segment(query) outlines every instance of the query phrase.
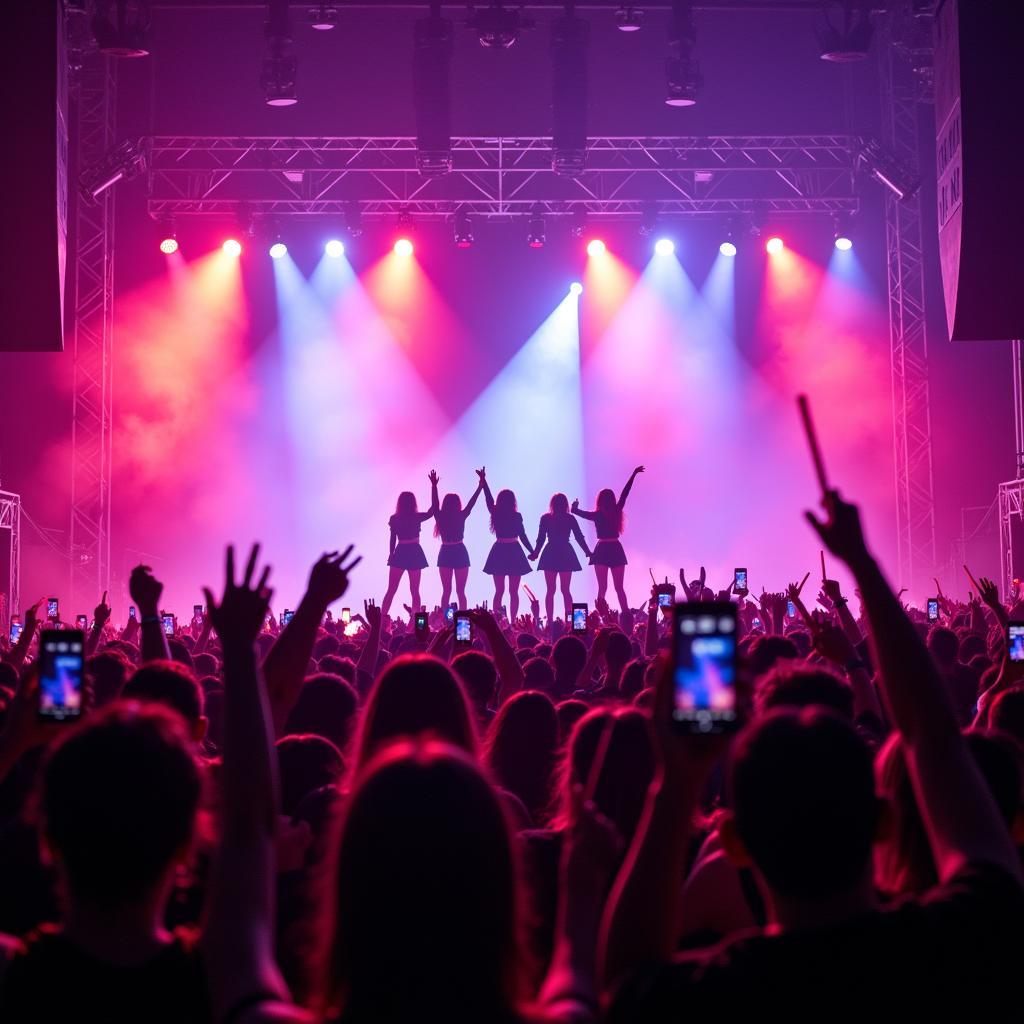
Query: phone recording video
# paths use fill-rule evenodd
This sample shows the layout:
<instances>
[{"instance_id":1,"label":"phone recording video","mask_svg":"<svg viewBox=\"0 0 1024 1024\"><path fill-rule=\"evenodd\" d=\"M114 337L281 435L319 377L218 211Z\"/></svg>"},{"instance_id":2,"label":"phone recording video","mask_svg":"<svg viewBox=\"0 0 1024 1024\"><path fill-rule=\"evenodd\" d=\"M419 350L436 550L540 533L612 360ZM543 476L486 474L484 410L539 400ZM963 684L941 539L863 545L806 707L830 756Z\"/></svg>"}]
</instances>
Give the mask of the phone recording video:
<instances>
[{"instance_id":1,"label":"phone recording video","mask_svg":"<svg viewBox=\"0 0 1024 1024\"><path fill-rule=\"evenodd\" d=\"M20 622L12 621L10 625L9 638L10 643L13 644L17 643L24 629L24 625Z\"/></svg>"},{"instance_id":2,"label":"phone recording video","mask_svg":"<svg viewBox=\"0 0 1024 1024\"><path fill-rule=\"evenodd\" d=\"M937 598L929 598L927 602L927 618L929 622L937 622L939 615L939 603Z\"/></svg>"},{"instance_id":3,"label":"phone recording video","mask_svg":"<svg viewBox=\"0 0 1024 1024\"><path fill-rule=\"evenodd\" d=\"M585 603L573 603L572 608L572 631L575 633L586 633L588 628L588 605Z\"/></svg>"},{"instance_id":4,"label":"phone recording video","mask_svg":"<svg viewBox=\"0 0 1024 1024\"><path fill-rule=\"evenodd\" d=\"M193 609L193 616L194 620L201 620L203 616L203 605L199 604L194 604Z\"/></svg>"},{"instance_id":5,"label":"phone recording video","mask_svg":"<svg viewBox=\"0 0 1024 1024\"><path fill-rule=\"evenodd\" d=\"M82 712L83 665L84 634L79 630L43 630L40 640L40 676L38 710L38 717L53 721L69 721L77 719Z\"/></svg>"},{"instance_id":6,"label":"phone recording video","mask_svg":"<svg viewBox=\"0 0 1024 1024\"><path fill-rule=\"evenodd\" d=\"M736 568L734 571L734 591L737 593L748 593L747 572L747 568Z\"/></svg>"},{"instance_id":7,"label":"phone recording video","mask_svg":"<svg viewBox=\"0 0 1024 1024\"><path fill-rule=\"evenodd\" d=\"M285 609L282 613L281 618L281 623L282 627L287 625L292 619L294 615L294 610Z\"/></svg>"},{"instance_id":8,"label":"phone recording video","mask_svg":"<svg viewBox=\"0 0 1024 1024\"><path fill-rule=\"evenodd\" d=\"M415 612L414 621L415 631L418 637L424 636L428 631L428 616L426 612Z\"/></svg>"},{"instance_id":9,"label":"phone recording video","mask_svg":"<svg viewBox=\"0 0 1024 1024\"><path fill-rule=\"evenodd\" d=\"M129 618L135 620L137 617L136 609L134 605L133 605L128 608Z\"/></svg>"},{"instance_id":10,"label":"phone recording video","mask_svg":"<svg viewBox=\"0 0 1024 1024\"><path fill-rule=\"evenodd\" d=\"M468 613L458 612L455 616L455 642L458 644L470 644L472 641L472 623Z\"/></svg>"},{"instance_id":11,"label":"phone recording video","mask_svg":"<svg viewBox=\"0 0 1024 1024\"><path fill-rule=\"evenodd\" d=\"M341 622L346 625L350 624L351 619L351 615L350 608L344 606L341 611Z\"/></svg>"},{"instance_id":12,"label":"phone recording video","mask_svg":"<svg viewBox=\"0 0 1024 1024\"><path fill-rule=\"evenodd\" d=\"M88 617L84 614L80 614L76 616L76 628L84 631L87 627L88 623Z\"/></svg>"},{"instance_id":13,"label":"phone recording video","mask_svg":"<svg viewBox=\"0 0 1024 1024\"><path fill-rule=\"evenodd\" d=\"M734 730L738 722L736 704L737 624L736 607L730 602L690 602L675 606L673 654L674 700L672 715L674 727L683 732L700 733L717 733Z\"/></svg>"},{"instance_id":14,"label":"phone recording video","mask_svg":"<svg viewBox=\"0 0 1024 1024\"><path fill-rule=\"evenodd\" d=\"M174 615L169 613L164 612L161 617L162 625L164 633L169 637L173 636L175 630Z\"/></svg>"},{"instance_id":15,"label":"phone recording video","mask_svg":"<svg viewBox=\"0 0 1024 1024\"><path fill-rule=\"evenodd\" d=\"M674 602L674 595L670 592L662 591L658 593L658 604L660 608L668 608L673 606Z\"/></svg>"},{"instance_id":16,"label":"phone recording video","mask_svg":"<svg viewBox=\"0 0 1024 1024\"><path fill-rule=\"evenodd\" d=\"M1024 662L1024 623L1020 622L1011 622L1008 626L1008 643L1009 657L1010 661L1019 662Z\"/></svg>"},{"instance_id":17,"label":"phone recording video","mask_svg":"<svg viewBox=\"0 0 1024 1024\"><path fill-rule=\"evenodd\" d=\"M456 609L454 605L452 605L445 608L444 613L444 619L446 624L451 624L454 620L455 613Z\"/></svg>"},{"instance_id":18,"label":"phone recording video","mask_svg":"<svg viewBox=\"0 0 1024 1024\"><path fill-rule=\"evenodd\" d=\"M55 620L59 618L59 602L57 598L52 597L47 599L47 619Z\"/></svg>"},{"instance_id":19,"label":"phone recording video","mask_svg":"<svg viewBox=\"0 0 1024 1024\"><path fill-rule=\"evenodd\" d=\"M787 600L787 616L790 618L795 618L797 614L797 610L795 604L792 600Z\"/></svg>"}]
</instances>

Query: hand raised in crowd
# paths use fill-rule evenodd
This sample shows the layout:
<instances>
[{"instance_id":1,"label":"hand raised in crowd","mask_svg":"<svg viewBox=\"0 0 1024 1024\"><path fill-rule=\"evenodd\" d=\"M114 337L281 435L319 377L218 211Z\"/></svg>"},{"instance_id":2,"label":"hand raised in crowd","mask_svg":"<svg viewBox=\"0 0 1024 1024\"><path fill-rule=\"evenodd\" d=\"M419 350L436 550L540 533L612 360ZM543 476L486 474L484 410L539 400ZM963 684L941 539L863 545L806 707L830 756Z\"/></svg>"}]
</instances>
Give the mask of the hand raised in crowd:
<instances>
[{"instance_id":1,"label":"hand raised in crowd","mask_svg":"<svg viewBox=\"0 0 1024 1024\"><path fill-rule=\"evenodd\" d=\"M312 567L306 594L324 608L338 600L347 592L350 582L349 575L362 559L360 555L349 561L354 545L349 545L342 553L335 551L323 554Z\"/></svg>"},{"instance_id":2,"label":"hand raised in crowd","mask_svg":"<svg viewBox=\"0 0 1024 1024\"><path fill-rule=\"evenodd\" d=\"M156 617L159 613L159 604L163 589L163 585L153 574L151 567L140 564L133 569L129 579L129 593L137 607L140 618L149 618Z\"/></svg>"},{"instance_id":3,"label":"hand raised in crowd","mask_svg":"<svg viewBox=\"0 0 1024 1024\"><path fill-rule=\"evenodd\" d=\"M31 637L34 633L39 624L39 611L45 599L41 598L29 607L25 614L25 625L24 632Z\"/></svg>"},{"instance_id":4,"label":"hand raised in crowd","mask_svg":"<svg viewBox=\"0 0 1024 1024\"><path fill-rule=\"evenodd\" d=\"M251 549L243 577L239 583L235 583L235 554L233 545L227 546L224 593L220 603L216 602L210 589L204 587L203 591L209 613L223 645L238 650L251 648L263 627L272 592L268 585L271 567L267 564L258 578L254 581L260 546L255 543Z\"/></svg>"},{"instance_id":5,"label":"hand raised in crowd","mask_svg":"<svg viewBox=\"0 0 1024 1024\"><path fill-rule=\"evenodd\" d=\"M381 611L372 598L364 601L364 616L366 621L370 627L379 626L381 622Z\"/></svg>"},{"instance_id":6,"label":"hand raised in crowd","mask_svg":"<svg viewBox=\"0 0 1024 1024\"><path fill-rule=\"evenodd\" d=\"M104 591L100 602L94 609L94 615L95 629L100 632L110 618L111 614L111 608L107 603L107 591Z\"/></svg>"}]
</instances>

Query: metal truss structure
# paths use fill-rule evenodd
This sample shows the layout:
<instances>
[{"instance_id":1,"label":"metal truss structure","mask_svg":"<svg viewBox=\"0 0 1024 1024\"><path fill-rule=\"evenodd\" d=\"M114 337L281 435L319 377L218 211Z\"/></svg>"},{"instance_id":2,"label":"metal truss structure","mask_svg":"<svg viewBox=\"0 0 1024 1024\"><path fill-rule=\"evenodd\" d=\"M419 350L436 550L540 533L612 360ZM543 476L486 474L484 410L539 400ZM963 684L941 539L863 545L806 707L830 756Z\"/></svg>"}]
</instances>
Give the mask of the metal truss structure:
<instances>
[{"instance_id":1,"label":"metal truss structure","mask_svg":"<svg viewBox=\"0 0 1024 1024\"><path fill-rule=\"evenodd\" d=\"M9 578L6 582L6 589L2 592L7 594L7 601L4 620L0 620L0 625L5 631L9 629L10 615L20 610L21 505L21 500L18 494L0 490L0 530L9 530L10 542Z\"/></svg>"},{"instance_id":2,"label":"metal truss structure","mask_svg":"<svg viewBox=\"0 0 1024 1024\"><path fill-rule=\"evenodd\" d=\"M92 203L75 194L73 316L74 381L73 389L70 553L71 566L70 595L75 607L90 607L110 585L110 534L111 502L114 189L107 189ZM72 80L76 130L75 142L76 174L105 156L115 144L115 110L116 84L113 60L95 52L83 54Z\"/></svg>"},{"instance_id":3,"label":"metal truss structure","mask_svg":"<svg viewBox=\"0 0 1024 1024\"><path fill-rule=\"evenodd\" d=\"M997 495L999 531L1001 591L1004 599L1008 598L1016 574L1013 547L1014 519L1024 521L1024 374L1024 356L1021 339L1012 339L1011 346L1016 465L1016 479L999 484Z\"/></svg>"},{"instance_id":4,"label":"metal truss structure","mask_svg":"<svg viewBox=\"0 0 1024 1024\"><path fill-rule=\"evenodd\" d=\"M897 533L899 585L914 589L934 575L936 564L936 543L929 385L925 270L922 205L919 195L902 199L888 193L885 203ZM923 103L931 98L927 88L931 77L922 74L925 39L919 21L903 19L898 11L888 18L883 38L879 40L883 113L883 140L895 158L913 175L921 168L919 115Z\"/></svg>"},{"instance_id":5,"label":"metal truss structure","mask_svg":"<svg viewBox=\"0 0 1024 1024\"><path fill-rule=\"evenodd\" d=\"M244 210L256 216L333 215L357 205L364 217L381 218L407 214L418 219L444 219L458 210L487 218L543 213L555 216L585 211L587 216L605 219L633 218L654 206L661 215L739 214L757 212L788 214L855 213L859 205L853 187L860 139L842 135L783 136L645 137L592 137L588 143L586 172L574 178L552 172L553 151L550 137L464 137L452 139L453 172L428 179L417 173L415 137L206 137L160 136L150 139L149 213L154 217L233 216Z\"/></svg>"}]
</instances>

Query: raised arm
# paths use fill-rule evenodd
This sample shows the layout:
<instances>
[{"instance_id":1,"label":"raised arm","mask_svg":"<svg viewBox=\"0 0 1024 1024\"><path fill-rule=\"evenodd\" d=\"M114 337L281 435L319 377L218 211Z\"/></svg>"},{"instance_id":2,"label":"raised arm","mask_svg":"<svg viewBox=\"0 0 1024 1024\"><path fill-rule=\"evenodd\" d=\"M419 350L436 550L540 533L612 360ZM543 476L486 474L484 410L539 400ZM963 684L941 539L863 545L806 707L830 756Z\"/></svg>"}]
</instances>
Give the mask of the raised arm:
<instances>
[{"instance_id":1,"label":"raised arm","mask_svg":"<svg viewBox=\"0 0 1024 1024\"><path fill-rule=\"evenodd\" d=\"M155 660L170 660L170 652L166 636L163 631L159 613L159 601L164 585L155 578L149 566L139 565L134 568L129 579L129 592L137 608L140 621L141 642L140 647L140 664Z\"/></svg>"},{"instance_id":2,"label":"raised arm","mask_svg":"<svg viewBox=\"0 0 1024 1024\"><path fill-rule=\"evenodd\" d=\"M440 503L438 489L439 477L435 470L430 470L429 478L431 485L431 505L429 515L436 517L440 507Z\"/></svg>"},{"instance_id":3,"label":"raised arm","mask_svg":"<svg viewBox=\"0 0 1024 1024\"><path fill-rule=\"evenodd\" d=\"M228 1010L256 994L287 1000L288 992L274 961L274 930L276 870L274 845L278 804L278 782L268 701L254 646L269 604L269 566L257 577L258 546L252 548L241 583L235 584L234 548L228 547L224 594L219 606L208 588L204 595L223 647L225 692L222 769L220 775L221 814L220 841L213 860L203 932L203 946L211 986L215 1019L223 1019Z\"/></svg>"},{"instance_id":4,"label":"raised arm","mask_svg":"<svg viewBox=\"0 0 1024 1024\"><path fill-rule=\"evenodd\" d=\"M578 499L574 499L570 509L572 514L577 517L593 521L595 518L595 511L591 511L585 510L580 507Z\"/></svg>"},{"instance_id":5,"label":"raised arm","mask_svg":"<svg viewBox=\"0 0 1024 1024\"><path fill-rule=\"evenodd\" d=\"M637 475L645 471L644 466L640 465L635 468L626 483L618 498L618 508L622 509L631 490L634 482Z\"/></svg>"},{"instance_id":6,"label":"raised arm","mask_svg":"<svg viewBox=\"0 0 1024 1024\"><path fill-rule=\"evenodd\" d=\"M1019 857L987 786L958 728L946 687L936 670L925 645L865 544L858 509L831 491L823 503L829 518L824 523L808 512L806 517L829 549L849 566L858 585L870 629L870 638L881 677L883 694L893 723L906 745L907 766L940 878L945 883L970 863L996 864L1019 881L1024 881Z\"/></svg>"},{"instance_id":7,"label":"raised arm","mask_svg":"<svg viewBox=\"0 0 1024 1024\"><path fill-rule=\"evenodd\" d=\"M476 471L479 479L479 485L483 490L486 506L492 515L494 511L494 500L487 481L485 473L485 468Z\"/></svg>"},{"instance_id":8,"label":"raised arm","mask_svg":"<svg viewBox=\"0 0 1024 1024\"><path fill-rule=\"evenodd\" d=\"M470 612L471 621L484 633L493 656L498 677L497 691L495 696L496 706L500 706L509 696L523 689L524 675L523 670L514 650L491 612L477 610Z\"/></svg>"},{"instance_id":9,"label":"raised arm","mask_svg":"<svg viewBox=\"0 0 1024 1024\"><path fill-rule=\"evenodd\" d=\"M365 619L369 626L369 633L360 655L356 668L357 680L357 688L361 696L365 696L369 691L376 674L376 668L380 650L380 642L382 627L382 615L379 607L371 599L364 602L364 613Z\"/></svg>"},{"instance_id":10,"label":"raised arm","mask_svg":"<svg viewBox=\"0 0 1024 1024\"><path fill-rule=\"evenodd\" d=\"M351 545L342 553L334 552L323 554L312 568L307 589L291 620L285 627L266 656L263 666L275 735L282 735L287 717L299 697L308 665L324 615L329 605L341 598L349 587L349 574L362 558L358 557L346 564L352 551Z\"/></svg>"},{"instance_id":11,"label":"raised arm","mask_svg":"<svg viewBox=\"0 0 1024 1024\"><path fill-rule=\"evenodd\" d=\"M104 591L100 602L94 610L94 623L85 644L85 653L87 657L95 652L104 628L111 615L111 609L107 604L107 591Z\"/></svg>"},{"instance_id":12,"label":"raised arm","mask_svg":"<svg viewBox=\"0 0 1024 1024\"><path fill-rule=\"evenodd\" d=\"M17 669L21 667L24 662L30 648L38 627L38 613L43 601L42 597L26 611L24 627L18 640L6 653L1 660Z\"/></svg>"}]
</instances>

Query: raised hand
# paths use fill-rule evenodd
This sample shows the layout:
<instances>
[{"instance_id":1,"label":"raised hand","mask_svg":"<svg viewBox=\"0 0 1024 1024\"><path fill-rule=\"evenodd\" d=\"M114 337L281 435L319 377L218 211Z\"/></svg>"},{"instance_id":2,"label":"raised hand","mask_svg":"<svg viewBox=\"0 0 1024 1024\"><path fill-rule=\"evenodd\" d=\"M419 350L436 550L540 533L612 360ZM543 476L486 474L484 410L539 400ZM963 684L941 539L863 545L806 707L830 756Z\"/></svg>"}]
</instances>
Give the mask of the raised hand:
<instances>
[{"instance_id":1,"label":"raised hand","mask_svg":"<svg viewBox=\"0 0 1024 1024\"><path fill-rule=\"evenodd\" d=\"M638 465L633 471L633 476L640 474L645 472L645 467L642 465Z\"/></svg>"},{"instance_id":2,"label":"raised hand","mask_svg":"<svg viewBox=\"0 0 1024 1024\"><path fill-rule=\"evenodd\" d=\"M838 491L830 490L823 499L822 504L828 516L823 521L810 511L805 513L805 517L827 548L835 555L851 566L861 563L869 557L857 506L843 501Z\"/></svg>"},{"instance_id":3,"label":"raised hand","mask_svg":"<svg viewBox=\"0 0 1024 1024\"><path fill-rule=\"evenodd\" d=\"M810 575L809 571L800 583L790 583L787 589L787 597L795 603L800 597L802 590Z\"/></svg>"},{"instance_id":4,"label":"raised hand","mask_svg":"<svg viewBox=\"0 0 1024 1024\"><path fill-rule=\"evenodd\" d=\"M978 580L981 600L987 605L994 610L1002 607L999 600L998 587L990 578L982 577Z\"/></svg>"},{"instance_id":5,"label":"raised hand","mask_svg":"<svg viewBox=\"0 0 1024 1024\"><path fill-rule=\"evenodd\" d=\"M129 593L137 607L140 618L156 617L159 613L159 603L163 588L163 584L155 578L150 567L140 564L133 569L129 581Z\"/></svg>"},{"instance_id":6,"label":"raised hand","mask_svg":"<svg viewBox=\"0 0 1024 1024\"><path fill-rule=\"evenodd\" d=\"M39 610L43 603L44 599L40 598L37 602L28 608L25 615L25 625L24 632L31 637L34 633L39 623Z\"/></svg>"},{"instance_id":7,"label":"raised hand","mask_svg":"<svg viewBox=\"0 0 1024 1024\"><path fill-rule=\"evenodd\" d=\"M571 512L574 514L578 512L580 507L580 503L578 498L575 498L571 505Z\"/></svg>"},{"instance_id":8,"label":"raised hand","mask_svg":"<svg viewBox=\"0 0 1024 1024\"><path fill-rule=\"evenodd\" d=\"M111 617L111 609L107 602L107 592L104 591L100 602L94 610L95 630L100 631Z\"/></svg>"},{"instance_id":9,"label":"raised hand","mask_svg":"<svg viewBox=\"0 0 1024 1024\"><path fill-rule=\"evenodd\" d=\"M368 624L373 628L381 623L381 611L372 598L364 601L364 615Z\"/></svg>"},{"instance_id":10,"label":"raised hand","mask_svg":"<svg viewBox=\"0 0 1024 1024\"><path fill-rule=\"evenodd\" d=\"M354 545L349 545L341 554L336 551L323 554L312 568L306 594L324 608L341 598L349 588L349 574L361 560L360 555L345 564L352 552Z\"/></svg>"},{"instance_id":11,"label":"raised hand","mask_svg":"<svg viewBox=\"0 0 1024 1024\"><path fill-rule=\"evenodd\" d=\"M813 641L815 650L825 658L838 665L843 666L852 660L856 658L856 651L853 645L843 630L837 626L821 623L814 621L813 631Z\"/></svg>"},{"instance_id":12,"label":"raised hand","mask_svg":"<svg viewBox=\"0 0 1024 1024\"><path fill-rule=\"evenodd\" d=\"M436 471L432 469L428 475L428 478L431 484L436 487L439 482L439 477Z\"/></svg>"},{"instance_id":13,"label":"raised hand","mask_svg":"<svg viewBox=\"0 0 1024 1024\"><path fill-rule=\"evenodd\" d=\"M240 583L235 583L235 556L233 544L227 547L224 593L220 603L216 602L210 588L203 588L208 610L223 646L250 651L263 626L272 592L267 585L271 569L269 565L265 566L256 583L253 583L260 546L254 543L247 561L244 575Z\"/></svg>"},{"instance_id":14,"label":"raised hand","mask_svg":"<svg viewBox=\"0 0 1024 1024\"><path fill-rule=\"evenodd\" d=\"M482 468L475 470L481 483L485 482L486 478L486 472L485 467L480 467Z\"/></svg>"}]
</instances>

